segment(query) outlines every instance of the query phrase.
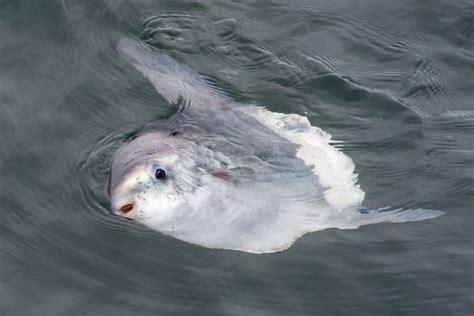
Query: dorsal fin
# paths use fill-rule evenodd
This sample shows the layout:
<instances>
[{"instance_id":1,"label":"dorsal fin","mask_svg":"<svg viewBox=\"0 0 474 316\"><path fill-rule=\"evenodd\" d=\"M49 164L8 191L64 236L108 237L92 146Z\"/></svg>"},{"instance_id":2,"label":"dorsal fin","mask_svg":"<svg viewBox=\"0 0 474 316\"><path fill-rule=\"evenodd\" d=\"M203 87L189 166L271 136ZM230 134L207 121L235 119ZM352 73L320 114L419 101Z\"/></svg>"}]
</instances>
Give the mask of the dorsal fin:
<instances>
[{"instance_id":1,"label":"dorsal fin","mask_svg":"<svg viewBox=\"0 0 474 316\"><path fill-rule=\"evenodd\" d=\"M210 106L218 105L225 101L230 99L215 88L209 85L204 77L187 66L179 63L172 58L166 55L161 53L156 49L140 41L129 39L121 39L117 44L117 49L120 55L131 64L147 78L153 85L158 92L170 103L176 103L181 97L192 104Z\"/></svg>"}]
</instances>

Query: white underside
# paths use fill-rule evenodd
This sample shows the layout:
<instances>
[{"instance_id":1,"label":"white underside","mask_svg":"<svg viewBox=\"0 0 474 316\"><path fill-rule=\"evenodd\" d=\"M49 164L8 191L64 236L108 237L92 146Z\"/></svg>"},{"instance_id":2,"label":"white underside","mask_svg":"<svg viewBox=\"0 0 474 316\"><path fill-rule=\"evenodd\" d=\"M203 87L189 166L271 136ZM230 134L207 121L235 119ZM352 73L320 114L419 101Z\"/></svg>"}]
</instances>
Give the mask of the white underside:
<instances>
[{"instance_id":1,"label":"white underside","mask_svg":"<svg viewBox=\"0 0 474 316\"><path fill-rule=\"evenodd\" d=\"M351 158L350 158L330 144L331 139L331 135L317 127L311 126L307 118L296 114L287 114L271 112L260 107L252 106L247 107L242 107L241 110L247 113L256 119L276 133L293 143L300 145L297 151L297 157L303 160L307 166L311 167L314 174L318 177L320 182L326 189L324 193L325 198L328 204L337 208L344 208L351 205L359 204L363 201L365 194L357 183L357 174L354 173L355 166Z\"/></svg>"}]
</instances>

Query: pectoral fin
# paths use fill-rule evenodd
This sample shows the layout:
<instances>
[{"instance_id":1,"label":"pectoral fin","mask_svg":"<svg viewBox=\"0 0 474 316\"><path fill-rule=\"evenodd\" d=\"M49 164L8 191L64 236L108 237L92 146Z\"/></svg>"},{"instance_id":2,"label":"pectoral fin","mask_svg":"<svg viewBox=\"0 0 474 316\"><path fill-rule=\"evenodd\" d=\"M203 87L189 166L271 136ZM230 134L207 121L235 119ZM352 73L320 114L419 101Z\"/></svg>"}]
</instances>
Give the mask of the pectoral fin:
<instances>
[{"instance_id":1,"label":"pectoral fin","mask_svg":"<svg viewBox=\"0 0 474 316\"><path fill-rule=\"evenodd\" d=\"M234 175L232 171L225 169L220 169L213 171L211 174L216 177L224 180L228 180L232 178Z\"/></svg>"},{"instance_id":2,"label":"pectoral fin","mask_svg":"<svg viewBox=\"0 0 474 316\"><path fill-rule=\"evenodd\" d=\"M243 167L235 167L237 168L227 169L220 169L214 170L210 173L214 176L224 180L229 180L232 178L234 178L242 176L247 176L247 177L253 174L254 174L254 170L249 168Z\"/></svg>"}]
</instances>

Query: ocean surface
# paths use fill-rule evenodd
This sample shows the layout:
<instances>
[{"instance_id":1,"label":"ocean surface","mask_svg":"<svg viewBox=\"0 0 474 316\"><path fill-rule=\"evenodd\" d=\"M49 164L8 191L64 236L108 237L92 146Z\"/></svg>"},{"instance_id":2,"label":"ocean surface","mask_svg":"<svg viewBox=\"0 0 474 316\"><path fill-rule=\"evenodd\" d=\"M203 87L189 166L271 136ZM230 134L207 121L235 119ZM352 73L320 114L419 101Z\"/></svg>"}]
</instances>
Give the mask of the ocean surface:
<instances>
[{"instance_id":1,"label":"ocean surface","mask_svg":"<svg viewBox=\"0 0 474 316\"><path fill-rule=\"evenodd\" d=\"M160 315L164 314L291 315L474 315L474 2L470 1L307 0L289 1L51 1L0 1L0 284L0 315ZM110 159L123 140L152 120L172 116L174 107L157 94L152 85L119 56L114 46L120 38L140 39L204 74L235 100L256 103L273 111L306 115L312 124L331 133L339 148L355 162L361 188L366 192L364 207L375 208L384 206L443 210L446 214L435 219L415 223L369 225L355 230L328 230L307 234L286 251L261 256L237 251L207 249L182 242L111 214L106 188Z\"/></svg>"}]
</instances>

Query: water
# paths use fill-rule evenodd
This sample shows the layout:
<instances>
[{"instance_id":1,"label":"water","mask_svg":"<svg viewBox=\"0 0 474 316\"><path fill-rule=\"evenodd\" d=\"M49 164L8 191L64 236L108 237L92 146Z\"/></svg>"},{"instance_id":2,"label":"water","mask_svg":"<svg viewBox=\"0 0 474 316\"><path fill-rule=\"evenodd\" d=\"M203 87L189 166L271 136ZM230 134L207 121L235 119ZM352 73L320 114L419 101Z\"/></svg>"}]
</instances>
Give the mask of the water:
<instances>
[{"instance_id":1,"label":"water","mask_svg":"<svg viewBox=\"0 0 474 316\"><path fill-rule=\"evenodd\" d=\"M473 249L474 135L474 4L470 1L297 1L214 2L208 1L6 1L0 1L0 175L0 196L3 217L0 226L0 315L55 314L157 314L161 313L272 314L361 314L472 315L474 308L474 253ZM140 38L210 77L214 83L240 102L254 101L274 111L306 115L314 125L330 132L336 140L345 141L339 147L354 160L367 207L419 207L444 210L447 214L434 220L414 223L373 225L350 231L330 230L305 235L287 251L266 255L207 249L187 244L111 215L105 188L110 158L123 139L153 119L169 117L173 110L141 75L120 58L113 47L117 40L124 37Z\"/></svg>"}]
</instances>

